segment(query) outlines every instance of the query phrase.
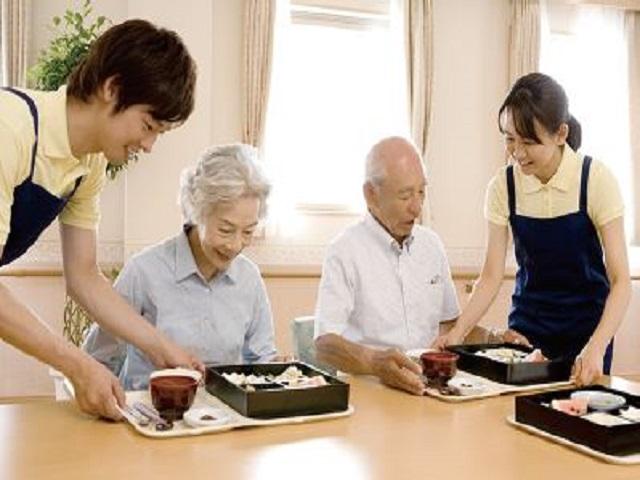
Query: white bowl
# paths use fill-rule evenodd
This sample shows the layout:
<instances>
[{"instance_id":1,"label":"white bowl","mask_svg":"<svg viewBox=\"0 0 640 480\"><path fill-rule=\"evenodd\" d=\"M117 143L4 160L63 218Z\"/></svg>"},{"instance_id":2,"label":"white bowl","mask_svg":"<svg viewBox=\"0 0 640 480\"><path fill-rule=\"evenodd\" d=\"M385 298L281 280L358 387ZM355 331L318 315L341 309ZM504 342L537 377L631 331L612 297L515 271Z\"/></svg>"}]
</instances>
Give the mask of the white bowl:
<instances>
[{"instance_id":1,"label":"white bowl","mask_svg":"<svg viewBox=\"0 0 640 480\"><path fill-rule=\"evenodd\" d=\"M626 403L626 399L621 396L607 392L588 390L583 390L581 391L573 392L570 398L586 398L588 403L588 407L594 410L603 411L611 411L623 407Z\"/></svg>"}]
</instances>

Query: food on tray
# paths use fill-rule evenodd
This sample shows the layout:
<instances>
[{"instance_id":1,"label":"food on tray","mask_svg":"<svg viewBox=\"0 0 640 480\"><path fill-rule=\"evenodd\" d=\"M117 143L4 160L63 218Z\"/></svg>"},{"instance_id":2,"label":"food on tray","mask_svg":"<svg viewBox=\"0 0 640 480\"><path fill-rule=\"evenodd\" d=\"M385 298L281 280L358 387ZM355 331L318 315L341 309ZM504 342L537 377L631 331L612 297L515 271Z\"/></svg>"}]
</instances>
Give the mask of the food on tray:
<instances>
[{"instance_id":1,"label":"food on tray","mask_svg":"<svg viewBox=\"0 0 640 480\"><path fill-rule=\"evenodd\" d=\"M240 373L222 373L222 376L228 381L249 391L255 391L257 386L261 385L292 389L295 388L306 388L327 385L327 382L322 375L308 376L304 375L300 369L295 366L290 366L284 372L279 375L268 374L266 375L259 375L251 374L247 375Z\"/></svg>"},{"instance_id":2,"label":"food on tray","mask_svg":"<svg viewBox=\"0 0 640 480\"><path fill-rule=\"evenodd\" d=\"M640 408L638 408L631 406L629 406L625 409L621 409L620 412L620 416L628 420L635 422L640 422Z\"/></svg>"},{"instance_id":3,"label":"food on tray","mask_svg":"<svg viewBox=\"0 0 640 480\"><path fill-rule=\"evenodd\" d=\"M629 425L630 421L619 416L603 412L593 412L582 416L582 418L603 426Z\"/></svg>"},{"instance_id":4,"label":"food on tray","mask_svg":"<svg viewBox=\"0 0 640 480\"><path fill-rule=\"evenodd\" d=\"M551 408L573 416L581 416L587 414L587 400L584 398L572 398L570 399L555 399L551 401Z\"/></svg>"},{"instance_id":5,"label":"food on tray","mask_svg":"<svg viewBox=\"0 0 640 480\"><path fill-rule=\"evenodd\" d=\"M224 411L220 409L208 407L200 407L198 408L192 408L184 414L183 419L186 424L194 428L221 425L227 423L229 420L229 415Z\"/></svg>"},{"instance_id":6,"label":"food on tray","mask_svg":"<svg viewBox=\"0 0 640 480\"><path fill-rule=\"evenodd\" d=\"M460 395L465 396L480 395L486 391L486 385L472 379L457 377L453 377L448 383L449 387L458 391Z\"/></svg>"},{"instance_id":7,"label":"food on tray","mask_svg":"<svg viewBox=\"0 0 640 480\"><path fill-rule=\"evenodd\" d=\"M595 410L606 411L614 410L623 407L626 403L626 399L622 396L607 392L592 390L582 390L571 393L571 398L575 399L579 398L587 400L588 407Z\"/></svg>"},{"instance_id":8,"label":"food on tray","mask_svg":"<svg viewBox=\"0 0 640 480\"><path fill-rule=\"evenodd\" d=\"M500 347L496 348L491 348L477 351L476 355L490 359L498 362L512 364L534 362L544 362L548 360L539 349L537 349L529 353L524 352L513 348L505 347Z\"/></svg>"}]
</instances>

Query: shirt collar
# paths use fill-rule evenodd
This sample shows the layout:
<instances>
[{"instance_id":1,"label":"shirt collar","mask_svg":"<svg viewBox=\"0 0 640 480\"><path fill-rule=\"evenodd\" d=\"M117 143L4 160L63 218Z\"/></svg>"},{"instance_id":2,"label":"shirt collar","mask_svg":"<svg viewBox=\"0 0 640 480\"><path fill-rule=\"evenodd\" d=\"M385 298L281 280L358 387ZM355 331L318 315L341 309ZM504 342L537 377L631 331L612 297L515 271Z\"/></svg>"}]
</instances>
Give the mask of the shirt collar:
<instances>
[{"instance_id":1,"label":"shirt collar","mask_svg":"<svg viewBox=\"0 0 640 480\"><path fill-rule=\"evenodd\" d=\"M562 192L568 192L570 187L574 183L578 164L578 157L575 151L568 145L564 145L560 163L557 170L546 185ZM526 194L534 193L542 189L545 185L534 175L521 175L523 190Z\"/></svg>"},{"instance_id":2,"label":"shirt collar","mask_svg":"<svg viewBox=\"0 0 640 480\"><path fill-rule=\"evenodd\" d=\"M42 97L39 112L41 125L46 128L40 128L40 141L44 154L50 158L75 158L72 153L69 141L67 122L67 94L66 85L62 85L58 90Z\"/></svg>"},{"instance_id":3,"label":"shirt collar","mask_svg":"<svg viewBox=\"0 0 640 480\"><path fill-rule=\"evenodd\" d=\"M181 282L192 275L197 275L205 281L200 272L195 261L188 238L188 232L193 227L185 225L182 232L176 237L176 264L175 269L177 282ZM239 273L235 258L226 270L215 276L214 279L221 278L227 278L233 283L237 282Z\"/></svg>"},{"instance_id":4,"label":"shirt collar","mask_svg":"<svg viewBox=\"0 0 640 480\"><path fill-rule=\"evenodd\" d=\"M379 242L386 247L390 248L397 252L401 250L401 247L396 240L382 225L373 215L370 211L367 211L364 221L367 226ZM407 249L408 252L414 239L413 228L411 233L408 237L404 239L403 244Z\"/></svg>"}]
</instances>

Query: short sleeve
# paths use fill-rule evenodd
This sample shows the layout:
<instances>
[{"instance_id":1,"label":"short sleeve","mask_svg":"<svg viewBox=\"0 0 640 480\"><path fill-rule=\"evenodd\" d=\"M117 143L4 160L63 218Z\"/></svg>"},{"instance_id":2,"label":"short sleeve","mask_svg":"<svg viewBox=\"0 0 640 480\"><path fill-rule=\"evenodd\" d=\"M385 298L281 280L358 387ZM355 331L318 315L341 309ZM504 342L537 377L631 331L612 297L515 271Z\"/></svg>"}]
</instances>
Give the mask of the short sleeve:
<instances>
[{"instance_id":1,"label":"short sleeve","mask_svg":"<svg viewBox=\"0 0 640 480\"><path fill-rule=\"evenodd\" d=\"M314 338L331 333L342 335L347 327L350 316L353 311L355 302L354 293L353 278L349 273L345 260L339 253L335 245L330 245L324 263L319 288L315 314Z\"/></svg>"},{"instance_id":2,"label":"short sleeve","mask_svg":"<svg viewBox=\"0 0 640 480\"><path fill-rule=\"evenodd\" d=\"M497 225L504 226L508 225L509 219L508 197L506 183L506 171L503 167L491 180L488 185L485 196L484 215L487 220Z\"/></svg>"},{"instance_id":3,"label":"short sleeve","mask_svg":"<svg viewBox=\"0 0 640 480\"><path fill-rule=\"evenodd\" d=\"M589 216L597 229L601 228L612 220L623 216L624 212L624 204L619 185L617 180L609 168L599 161L593 161L590 170L587 194L587 208Z\"/></svg>"},{"instance_id":4,"label":"short sleeve","mask_svg":"<svg viewBox=\"0 0 640 480\"><path fill-rule=\"evenodd\" d=\"M90 161L91 165L91 169L87 175L83 178L75 193L73 194L60 216L60 221L64 224L86 229L94 230L97 228L100 218L100 194L106 182L106 159L101 155L97 155Z\"/></svg>"},{"instance_id":5,"label":"short sleeve","mask_svg":"<svg viewBox=\"0 0 640 480\"><path fill-rule=\"evenodd\" d=\"M10 231L11 213L14 189L27 178L31 164L31 149L34 141L33 124L30 124L30 130L22 135L13 127L0 120L0 145L2 145L2 161L0 161L0 246L5 244Z\"/></svg>"}]
</instances>

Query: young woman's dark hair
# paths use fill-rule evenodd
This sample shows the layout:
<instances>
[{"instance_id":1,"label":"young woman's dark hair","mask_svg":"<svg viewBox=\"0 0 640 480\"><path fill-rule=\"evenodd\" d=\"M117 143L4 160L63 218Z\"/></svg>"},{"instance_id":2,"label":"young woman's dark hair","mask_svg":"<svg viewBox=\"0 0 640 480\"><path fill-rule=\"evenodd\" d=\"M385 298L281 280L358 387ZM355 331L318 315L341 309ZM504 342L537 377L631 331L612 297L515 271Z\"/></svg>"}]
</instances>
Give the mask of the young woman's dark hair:
<instances>
[{"instance_id":1,"label":"young woman's dark hair","mask_svg":"<svg viewBox=\"0 0 640 480\"><path fill-rule=\"evenodd\" d=\"M126 21L110 28L101 35L91 47L86 57L73 71L68 79L67 94L87 102L107 79L113 77L118 90L116 113L136 104L151 105L151 114L156 120L181 123L187 119L193 110L196 75L196 66L182 41L176 33L156 26L146 21L136 19Z\"/></svg>"},{"instance_id":2,"label":"young woman's dark hair","mask_svg":"<svg viewBox=\"0 0 640 480\"><path fill-rule=\"evenodd\" d=\"M513 120L516 131L521 137L532 140L538 143L542 143L534 130L534 119L550 133L555 133L563 122L569 126L567 142L573 150L578 150L581 144L581 127L579 123L568 111L568 99L564 90L553 78L541 73L531 73L518 79L507 96L499 110L498 119L500 131L504 133L502 122L504 111L509 110L513 116Z\"/></svg>"}]
</instances>

